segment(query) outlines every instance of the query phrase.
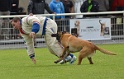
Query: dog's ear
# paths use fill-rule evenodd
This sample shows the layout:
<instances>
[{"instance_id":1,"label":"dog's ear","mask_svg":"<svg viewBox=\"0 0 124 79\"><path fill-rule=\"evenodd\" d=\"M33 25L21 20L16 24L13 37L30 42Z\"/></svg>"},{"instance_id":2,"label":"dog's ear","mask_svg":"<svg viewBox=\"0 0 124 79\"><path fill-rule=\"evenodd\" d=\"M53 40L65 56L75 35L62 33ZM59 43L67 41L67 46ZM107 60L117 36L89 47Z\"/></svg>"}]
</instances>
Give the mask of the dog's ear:
<instances>
[{"instance_id":1,"label":"dog's ear","mask_svg":"<svg viewBox=\"0 0 124 79\"><path fill-rule=\"evenodd\" d=\"M64 34L68 32L64 31L61 33Z\"/></svg>"}]
</instances>

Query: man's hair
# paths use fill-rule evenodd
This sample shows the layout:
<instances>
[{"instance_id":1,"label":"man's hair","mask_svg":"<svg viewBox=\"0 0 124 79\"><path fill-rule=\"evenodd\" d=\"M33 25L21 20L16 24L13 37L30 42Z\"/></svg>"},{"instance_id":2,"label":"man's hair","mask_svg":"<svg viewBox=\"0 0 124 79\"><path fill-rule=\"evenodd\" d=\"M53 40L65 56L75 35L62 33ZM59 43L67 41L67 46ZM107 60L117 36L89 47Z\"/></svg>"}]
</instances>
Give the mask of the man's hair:
<instances>
[{"instance_id":1,"label":"man's hair","mask_svg":"<svg viewBox=\"0 0 124 79\"><path fill-rule=\"evenodd\" d=\"M21 18L19 17L15 17L10 21L16 22L21 20Z\"/></svg>"}]
</instances>

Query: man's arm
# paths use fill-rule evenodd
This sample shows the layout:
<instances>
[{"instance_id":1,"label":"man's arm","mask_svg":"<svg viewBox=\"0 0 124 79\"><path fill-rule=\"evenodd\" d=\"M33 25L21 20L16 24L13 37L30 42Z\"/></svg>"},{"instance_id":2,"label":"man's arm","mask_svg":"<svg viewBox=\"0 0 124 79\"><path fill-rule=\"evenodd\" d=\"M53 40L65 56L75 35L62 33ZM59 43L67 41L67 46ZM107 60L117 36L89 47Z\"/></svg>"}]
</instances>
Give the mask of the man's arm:
<instances>
[{"instance_id":1,"label":"man's arm","mask_svg":"<svg viewBox=\"0 0 124 79\"><path fill-rule=\"evenodd\" d=\"M29 16L23 19L22 20L22 28L26 31L28 31L29 34L22 34L22 36L24 39L27 46L27 52L29 56L35 64L36 62L34 58L35 57L34 44L34 39L37 32L39 31L40 27L40 22L39 24L40 21L37 17L33 16ZM30 28L30 30L28 30L26 29ZM26 27L24 26L28 26L28 28Z\"/></svg>"},{"instance_id":2,"label":"man's arm","mask_svg":"<svg viewBox=\"0 0 124 79\"><path fill-rule=\"evenodd\" d=\"M32 38L28 35L26 35L22 34L22 36L24 39L25 43L27 46L27 53L28 55L32 60L34 64L36 63L35 56L34 47L34 43Z\"/></svg>"},{"instance_id":3,"label":"man's arm","mask_svg":"<svg viewBox=\"0 0 124 79\"><path fill-rule=\"evenodd\" d=\"M54 13L50 8L46 2L45 4L45 8L48 12L49 13L51 14Z\"/></svg>"},{"instance_id":4,"label":"man's arm","mask_svg":"<svg viewBox=\"0 0 124 79\"><path fill-rule=\"evenodd\" d=\"M38 22L34 22L32 26L32 32L28 35L32 38L35 38L36 37L36 33L40 30L40 24Z\"/></svg>"},{"instance_id":5,"label":"man's arm","mask_svg":"<svg viewBox=\"0 0 124 79\"><path fill-rule=\"evenodd\" d=\"M61 7L62 13L66 13L65 12L64 6L62 2L59 3L61 3ZM62 17L61 15L61 18L65 18L64 14Z\"/></svg>"},{"instance_id":6,"label":"man's arm","mask_svg":"<svg viewBox=\"0 0 124 79\"><path fill-rule=\"evenodd\" d=\"M26 22L28 26L29 25L31 27L31 31L29 32L33 33L33 37L35 33L36 34L40 29L40 20L35 16L30 15L30 16L26 18ZM30 37L34 38L31 36L30 36Z\"/></svg>"},{"instance_id":7,"label":"man's arm","mask_svg":"<svg viewBox=\"0 0 124 79\"><path fill-rule=\"evenodd\" d=\"M29 2L27 10L28 10L28 14L32 13L33 6L33 2L30 0L30 2Z\"/></svg>"},{"instance_id":8,"label":"man's arm","mask_svg":"<svg viewBox=\"0 0 124 79\"><path fill-rule=\"evenodd\" d=\"M32 38L35 39L36 38L36 34L39 30L40 29L40 25L36 22L34 22L32 26L32 32L28 35ZM32 60L34 63L35 65L36 62L35 58L34 60L35 54L31 54L29 55ZM34 45L34 40L33 43ZM34 47L33 48L34 50Z\"/></svg>"}]
</instances>

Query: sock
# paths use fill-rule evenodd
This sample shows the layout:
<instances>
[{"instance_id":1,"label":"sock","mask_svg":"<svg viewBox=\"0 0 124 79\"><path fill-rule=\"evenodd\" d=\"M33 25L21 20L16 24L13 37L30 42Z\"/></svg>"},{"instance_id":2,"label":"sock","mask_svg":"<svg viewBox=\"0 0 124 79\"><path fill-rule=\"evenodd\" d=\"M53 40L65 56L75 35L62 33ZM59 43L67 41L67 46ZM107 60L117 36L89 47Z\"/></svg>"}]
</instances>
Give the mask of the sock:
<instances>
[{"instance_id":1,"label":"sock","mask_svg":"<svg viewBox=\"0 0 124 79\"><path fill-rule=\"evenodd\" d=\"M73 57L74 55L73 54L69 54L69 56Z\"/></svg>"}]
</instances>

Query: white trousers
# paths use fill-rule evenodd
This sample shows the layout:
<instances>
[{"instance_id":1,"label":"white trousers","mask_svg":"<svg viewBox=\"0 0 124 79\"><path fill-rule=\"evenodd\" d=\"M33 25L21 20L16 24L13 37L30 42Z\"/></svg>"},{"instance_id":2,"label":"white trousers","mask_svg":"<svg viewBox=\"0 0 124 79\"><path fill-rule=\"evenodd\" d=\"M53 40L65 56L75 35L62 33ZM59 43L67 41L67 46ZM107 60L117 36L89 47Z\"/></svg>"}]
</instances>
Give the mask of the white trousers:
<instances>
[{"instance_id":1,"label":"white trousers","mask_svg":"<svg viewBox=\"0 0 124 79\"><path fill-rule=\"evenodd\" d=\"M46 29L45 40L48 48L50 52L58 57L60 57L62 55L63 49L62 45L57 41L56 37L51 37L51 34L56 34L57 32L57 24L52 20L48 20L47 22Z\"/></svg>"}]
</instances>

